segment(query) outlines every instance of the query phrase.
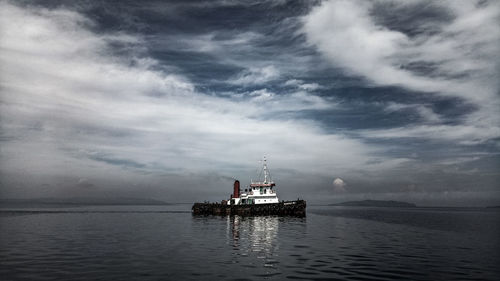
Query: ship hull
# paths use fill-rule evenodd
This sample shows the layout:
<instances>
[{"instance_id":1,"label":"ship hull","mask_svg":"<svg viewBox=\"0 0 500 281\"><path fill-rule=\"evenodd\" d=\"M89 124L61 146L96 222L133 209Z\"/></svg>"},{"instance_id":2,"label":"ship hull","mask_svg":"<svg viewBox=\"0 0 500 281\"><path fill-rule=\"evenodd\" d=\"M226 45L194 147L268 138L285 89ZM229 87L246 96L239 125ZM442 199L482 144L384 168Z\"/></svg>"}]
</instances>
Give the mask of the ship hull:
<instances>
[{"instance_id":1,"label":"ship hull","mask_svg":"<svg viewBox=\"0 0 500 281\"><path fill-rule=\"evenodd\" d=\"M228 215L249 216L264 216L268 215L304 217L306 214L306 201L302 200L295 201L286 201L278 203L245 205L229 205L218 203L195 203L192 208L192 215L217 215L224 216Z\"/></svg>"}]
</instances>

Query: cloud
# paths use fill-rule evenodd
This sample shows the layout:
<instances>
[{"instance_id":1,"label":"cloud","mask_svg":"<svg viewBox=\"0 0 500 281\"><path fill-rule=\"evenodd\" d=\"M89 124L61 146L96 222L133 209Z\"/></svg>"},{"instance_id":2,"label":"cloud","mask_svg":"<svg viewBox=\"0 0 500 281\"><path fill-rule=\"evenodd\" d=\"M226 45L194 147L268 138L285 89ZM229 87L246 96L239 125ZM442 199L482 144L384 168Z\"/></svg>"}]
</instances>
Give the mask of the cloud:
<instances>
[{"instance_id":1,"label":"cloud","mask_svg":"<svg viewBox=\"0 0 500 281\"><path fill-rule=\"evenodd\" d=\"M379 130L381 129L374 129L360 130L357 132L367 138L393 139L398 138L418 138L432 140L439 140L446 141L450 143L456 143L464 145L475 145L487 142L495 139L500 136L500 127L483 127L464 125L413 125L411 126L401 127Z\"/></svg>"},{"instance_id":2,"label":"cloud","mask_svg":"<svg viewBox=\"0 0 500 281\"><path fill-rule=\"evenodd\" d=\"M252 113L252 116L259 115L266 116L270 113L299 112L306 110L323 110L336 108L337 104L325 101L323 98L309 93L305 91L283 91L278 94L273 92L266 88L249 92L245 92L238 95L243 98L250 97L250 99L246 101L255 106L256 111L248 111L248 113ZM258 107L266 107L269 112L262 112Z\"/></svg>"},{"instance_id":3,"label":"cloud","mask_svg":"<svg viewBox=\"0 0 500 281\"><path fill-rule=\"evenodd\" d=\"M441 32L430 34L425 33L412 37L402 32L377 23L373 15L376 3L387 9L410 4L390 1L339 1L326 1L312 10L303 20L304 24L303 31L306 35L308 41L333 62L380 85L399 85L417 90L430 92L439 91L447 93L458 94L471 98L470 94L465 93L470 87L462 90L458 87L475 83L468 78L462 79L448 79L436 74L436 72L450 77L470 74L477 78L492 78L491 71L495 71L497 61L484 57L485 53L498 58L500 31L496 28L500 7L494 3L475 5L470 0L466 6L471 10L458 8L466 2L454 1L439 2L454 15L455 19L449 22L441 22L439 27ZM424 63L434 66L435 71L427 73L412 71L411 64ZM479 93L484 97L491 97L491 93ZM485 32L477 32L478 28Z\"/></svg>"},{"instance_id":4,"label":"cloud","mask_svg":"<svg viewBox=\"0 0 500 281\"><path fill-rule=\"evenodd\" d=\"M401 111L412 110L416 112L420 115L422 119L429 123L437 123L441 121L443 121L442 120L439 114L437 114L428 106L421 104L403 104L391 102L392 103L388 103L384 110L388 112Z\"/></svg>"},{"instance_id":5,"label":"cloud","mask_svg":"<svg viewBox=\"0 0 500 281\"><path fill-rule=\"evenodd\" d=\"M267 65L269 66L252 68L245 70L236 77L229 82L236 84L246 85L263 84L270 81L278 79L280 75L278 69L272 65Z\"/></svg>"},{"instance_id":6,"label":"cloud","mask_svg":"<svg viewBox=\"0 0 500 281\"><path fill-rule=\"evenodd\" d=\"M326 1L312 9L310 13L302 18L303 30L309 44L313 46L335 66L339 66L353 74L361 76L377 85L388 86L398 86L428 94L438 94L462 99L476 106L476 111L468 115L461 126L439 126L429 130L443 132L445 136L455 136L464 143L474 143L476 139L495 139L499 137L500 112L499 85L497 78L500 74L500 6L498 2L472 1L445 1L435 2L421 1L399 2L387 0L367 1L355 1L334 0ZM412 15L426 5L431 5L434 13L441 12L441 16L425 20L424 13L417 21L411 22ZM430 122L439 123L439 117L426 107L418 106L414 108ZM410 126L406 135L412 135L416 131L427 131L428 126L415 128ZM404 19L410 21L394 25L393 13L399 13L397 19ZM406 32L407 25L412 25L417 33ZM402 127L395 130L403 132L406 128ZM374 135L385 134L382 130ZM461 130L464 134L458 135Z\"/></svg>"},{"instance_id":7,"label":"cloud","mask_svg":"<svg viewBox=\"0 0 500 281\"><path fill-rule=\"evenodd\" d=\"M363 1L356 2L348 1L327 1L312 10L304 19L304 31L309 42L314 45L332 61L360 74L367 75L377 81L393 83L398 80L396 76L387 74L396 74L400 72L390 65L386 58L393 56L401 45L405 44L407 39L404 34L376 26L370 19L369 11L371 3Z\"/></svg>"},{"instance_id":8,"label":"cloud","mask_svg":"<svg viewBox=\"0 0 500 281\"><path fill-rule=\"evenodd\" d=\"M321 86L319 84L315 83L304 83L304 81L295 79L290 79L292 80L288 80L283 84L286 86L291 86L296 87L302 90L309 91L313 91L321 88Z\"/></svg>"},{"instance_id":9,"label":"cloud","mask_svg":"<svg viewBox=\"0 0 500 281\"><path fill-rule=\"evenodd\" d=\"M306 68L311 67L318 68L317 63L313 62L310 51L305 51L302 45L289 44L285 42L289 39L287 34L294 35L289 25L281 25L261 26L257 26L253 26L241 30L227 29L220 29L212 30L207 33L197 34L169 34L162 36L148 36L148 42L153 42L154 47L159 52L172 52L177 55L181 55L183 59L178 61L177 66L189 73L190 71L199 74L196 78L209 76L210 82L217 82L229 86L252 87L256 85L261 86L265 84L277 84L290 77L303 77ZM300 90L312 90L319 86L315 81L302 86ZM208 69L210 73L200 71L200 69ZM273 31L279 34L268 34ZM190 68L194 65L196 69Z\"/></svg>"},{"instance_id":10,"label":"cloud","mask_svg":"<svg viewBox=\"0 0 500 281\"><path fill-rule=\"evenodd\" d=\"M174 44L176 48L196 52L215 54L222 56L227 55L227 49L249 50L253 47L250 45L259 40L263 40L263 36L258 33L249 31L247 32L232 33L216 32L212 32L207 34L197 35L170 35L165 38L160 38L170 44Z\"/></svg>"},{"instance_id":11,"label":"cloud","mask_svg":"<svg viewBox=\"0 0 500 281\"><path fill-rule=\"evenodd\" d=\"M62 9L49 10L17 6L2 1L0 21L2 28L0 44L1 84L2 174L18 175L28 170L34 184L38 178L50 177L54 180L73 176L72 183L83 177L96 186L117 186L109 181L131 184L144 184L176 189L180 188L164 178L183 175L197 182L202 175L213 172L238 178L247 177L263 154L268 155L274 170L290 169L304 173L325 174L333 169L346 172L351 168L372 170L373 165L367 163L380 149L344 135L326 133L314 121L289 118L273 118L274 114L286 110L318 109L329 105L320 97L300 91L277 95L267 90L250 91L251 99L230 99L199 93L191 81L179 74L159 70L158 62L145 54L142 38L120 33L93 33L89 27L94 23L79 13ZM279 71L272 64L265 67L246 70L236 79L238 83L259 84L279 77ZM1 178L4 186L16 186L16 176ZM115 53L117 45L127 49L127 56L119 56ZM218 181L214 189L224 192Z\"/></svg>"},{"instance_id":12,"label":"cloud","mask_svg":"<svg viewBox=\"0 0 500 281\"><path fill-rule=\"evenodd\" d=\"M266 89L262 89L254 91L253 91L248 94L252 97L253 102L254 101L258 101L257 102L263 101L267 101L273 98L274 94L270 92Z\"/></svg>"},{"instance_id":13,"label":"cloud","mask_svg":"<svg viewBox=\"0 0 500 281\"><path fill-rule=\"evenodd\" d=\"M146 9L141 11L141 25L153 33L140 34L109 26L105 15L95 20L71 9L71 5L55 9L1 2L0 13L0 145L1 195L51 196L75 192L118 195L128 197L136 195L163 198L168 201L219 200L230 192L232 177L247 183L263 155L268 156L274 179L284 188L279 191L285 199L303 195L304 184L320 193L309 193L312 199L331 194L331 170L349 180L349 192L337 195L407 191L406 187L416 182L420 191L438 189L481 190L493 187L499 174L491 171L495 158L485 161L486 155L477 154L476 145L487 151L498 132L496 100L484 93L497 89L481 67L470 76L460 72L446 71L442 63L406 62L401 53L418 53L418 44L408 46L392 40L395 47L387 56L373 60L425 82L413 84L402 78L397 84L409 88L417 86L418 90L400 92L397 87L376 87L391 84L389 80L369 79L369 72L356 72L354 64L341 65L330 58L328 67L310 48L303 45L303 37L294 33L294 16L274 25L251 24L242 32L216 25L189 32L155 29L171 22L148 22ZM386 31L401 33L404 40L411 43L418 36L387 24L375 11L379 1L367 5L369 23L385 27ZM464 104L478 110L456 118L432 102L435 94L440 94L453 104ZM418 117L398 127L379 126L385 119L407 114ZM436 29L422 28L427 37L439 34L450 18L438 21L426 21ZM362 128L373 127L372 119L379 118L376 129L352 130L350 120L368 121ZM344 82L346 69L371 81L355 78ZM407 93L419 93L427 98L403 100ZM409 137L426 139L432 146L404 139ZM468 181L455 181L462 172L472 179ZM130 8L125 5L125 16L132 18ZM70 188L86 184L93 184L92 188ZM175 19L193 20L180 13ZM455 170L458 160L468 164ZM446 92L432 92L450 85ZM424 184L417 180L426 177L430 180ZM469 162L458 158L477 157ZM396 68L398 60L403 61L403 67ZM173 194L180 199L164 198ZM245 18L245 24L257 19ZM434 78L425 71L434 71ZM169 3L161 8L169 10ZM121 11L112 16L119 18ZM481 79L486 82L477 87ZM48 184L40 189L40 183Z\"/></svg>"}]
</instances>

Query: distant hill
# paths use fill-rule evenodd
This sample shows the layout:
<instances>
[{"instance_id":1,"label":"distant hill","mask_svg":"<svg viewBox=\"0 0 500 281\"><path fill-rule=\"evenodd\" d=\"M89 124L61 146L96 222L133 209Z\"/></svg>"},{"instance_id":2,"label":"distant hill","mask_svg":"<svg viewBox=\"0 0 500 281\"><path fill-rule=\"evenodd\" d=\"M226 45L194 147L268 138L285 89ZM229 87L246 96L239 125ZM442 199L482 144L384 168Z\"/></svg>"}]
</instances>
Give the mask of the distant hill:
<instances>
[{"instance_id":1,"label":"distant hill","mask_svg":"<svg viewBox=\"0 0 500 281\"><path fill-rule=\"evenodd\" d=\"M329 204L332 206L356 206L375 207L416 207L416 205L412 203L397 201L372 200L365 200L361 201L351 201L335 204Z\"/></svg>"},{"instance_id":2,"label":"distant hill","mask_svg":"<svg viewBox=\"0 0 500 281\"><path fill-rule=\"evenodd\" d=\"M163 201L152 199L119 197L115 198L107 198L75 197L70 198L45 198L23 199L0 199L0 205L37 205L35 206L44 205L170 205L172 204Z\"/></svg>"}]
</instances>

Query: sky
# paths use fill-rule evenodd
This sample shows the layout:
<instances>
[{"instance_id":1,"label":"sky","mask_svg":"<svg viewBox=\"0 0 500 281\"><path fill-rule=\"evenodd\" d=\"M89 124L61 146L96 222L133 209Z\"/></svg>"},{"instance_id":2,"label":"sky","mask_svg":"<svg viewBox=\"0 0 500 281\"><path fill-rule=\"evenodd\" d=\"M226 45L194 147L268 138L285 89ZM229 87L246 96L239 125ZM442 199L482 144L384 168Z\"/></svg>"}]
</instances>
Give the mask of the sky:
<instances>
[{"instance_id":1,"label":"sky","mask_svg":"<svg viewBox=\"0 0 500 281\"><path fill-rule=\"evenodd\" d=\"M500 1L429 1L425 0L321 1L227 1L2 1L0 8L0 198L80 197L132 197L157 199L172 202L218 201L229 197L234 179L239 179L244 187L257 177L261 159L265 156L280 199L302 198L318 204L367 199L410 201L420 205L479 206L500 204Z\"/></svg>"}]
</instances>

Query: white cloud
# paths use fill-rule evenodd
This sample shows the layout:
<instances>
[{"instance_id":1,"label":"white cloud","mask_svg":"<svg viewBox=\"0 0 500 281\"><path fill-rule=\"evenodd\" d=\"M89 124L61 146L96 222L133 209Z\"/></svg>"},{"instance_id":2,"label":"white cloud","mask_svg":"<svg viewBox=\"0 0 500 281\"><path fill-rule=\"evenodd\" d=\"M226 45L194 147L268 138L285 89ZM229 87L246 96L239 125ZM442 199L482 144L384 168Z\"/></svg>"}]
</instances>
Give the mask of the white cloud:
<instances>
[{"instance_id":1,"label":"white cloud","mask_svg":"<svg viewBox=\"0 0 500 281\"><path fill-rule=\"evenodd\" d=\"M134 51L141 53L141 39L123 34L95 34L86 28L93 23L77 13L64 10L46 10L38 11L22 8L3 2L0 8L1 37L0 44L1 125L3 138L1 168L3 173L26 171L31 175L63 175L74 178L72 184L83 178L99 187L96 178L121 180L127 182L147 181L144 175L157 175L191 173L207 173L215 170L235 176L247 175L248 169L253 170L256 161L264 154L269 156L273 169L294 169L309 173L328 174L332 169L347 173L351 169L373 169L373 165L366 164L379 149L339 134L326 134L314 122L291 120L272 120L273 113L288 109L321 108L325 104L322 99L302 91L294 92L287 95L274 95L268 91L254 92L256 100L244 101L219 98L198 93L188 80L178 75L155 70L156 61L150 58L139 59ZM243 73L239 78L239 83L260 83L279 77L279 71L271 65ZM131 52L129 58L114 56L109 43L113 41L127 45ZM136 177L137 172L144 176Z\"/></svg>"},{"instance_id":2,"label":"white cloud","mask_svg":"<svg viewBox=\"0 0 500 281\"><path fill-rule=\"evenodd\" d=\"M208 53L220 56L222 60L227 55L227 51L237 49L240 51L252 48L251 44L256 41L261 40L263 36L261 34L253 32L245 32L233 34L227 34L212 32L211 33L199 35L173 35L162 38L163 44L175 45L178 48L190 51Z\"/></svg>"},{"instance_id":3,"label":"white cloud","mask_svg":"<svg viewBox=\"0 0 500 281\"><path fill-rule=\"evenodd\" d=\"M261 89L259 90L253 91L248 94L251 96L252 96L252 100L255 101L259 102L263 101L267 101L271 99L276 95L270 92L266 89Z\"/></svg>"},{"instance_id":4,"label":"white cloud","mask_svg":"<svg viewBox=\"0 0 500 281\"><path fill-rule=\"evenodd\" d=\"M248 101L253 105L252 109L248 108L247 113L254 117L257 114L267 114L261 110L265 108L269 113L273 112L277 113L284 112L308 110L320 110L336 108L337 104L331 102L327 102L322 98L311 94L305 91L292 91L290 92L277 94L268 90L267 88L257 90L243 93L242 96L249 96L252 98Z\"/></svg>"},{"instance_id":5,"label":"white cloud","mask_svg":"<svg viewBox=\"0 0 500 281\"><path fill-rule=\"evenodd\" d=\"M463 99L477 107L476 112L468 115L462 126L416 127L392 129L387 132L377 130L376 134L399 136L394 130L406 136L416 135L415 131L427 131L442 132L445 140L452 136L465 143L475 143L476 139L499 138L500 111L499 87L500 35L500 6L499 2L457 1L443 1L431 3L452 15L453 19L435 23L434 33L425 33L412 37L400 31L391 29L378 23L373 16L375 5L384 5L385 9L411 6L424 1L400 2L387 0L359 1L331 0L323 2L303 18L303 30L309 43L316 47L328 60L354 74L363 76L377 85L397 85L417 91L440 94ZM435 68L428 74L417 73L406 67L413 63L426 63ZM424 106L416 109L431 122L439 122L439 117Z\"/></svg>"},{"instance_id":6,"label":"white cloud","mask_svg":"<svg viewBox=\"0 0 500 281\"><path fill-rule=\"evenodd\" d=\"M383 138L387 139L396 138L420 138L436 140L444 140L448 142L466 145L471 145L480 144L492 139L498 138L500 135L500 128L496 127L483 127L464 125L417 125L415 126L410 126L387 129L374 129L360 130L359 133L365 137L376 138Z\"/></svg>"},{"instance_id":7,"label":"white cloud","mask_svg":"<svg viewBox=\"0 0 500 281\"><path fill-rule=\"evenodd\" d=\"M304 83L304 81L295 79L289 79L291 80L287 80L284 84L286 86L291 86L296 87L302 90L307 91L313 91L321 88L321 86L319 84L315 83Z\"/></svg>"},{"instance_id":8,"label":"white cloud","mask_svg":"<svg viewBox=\"0 0 500 281\"><path fill-rule=\"evenodd\" d=\"M262 84L274 80L278 79L280 75L278 69L272 65L270 65L263 67L256 67L245 70L236 77L229 82L234 84L249 85L258 84Z\"/></svg>"},{"instance_id":9,"label":"white cloud","mask_svg":"<svg viewBox=\"0 0 500 281\"><path fill-rule=\"evenodd\" d=\"M320 51L333 61L363 75L369 74L374 80L383 79L397 79L397 77L381 73L388 72L393 75L398 72L388 64L387 59L395 54L400 46L406 44L408 39L404 34L386 29L375 25L370 19L369 11L371 4L366 1L328 1L312 10L304 19L304 31L309 42L317 46ZM388 81L393 83L396 81Z\"/></svg>"},{"instance_id":10,"label":"white cloud","mask_svg":"<svg viewBox=\"0 0 500 281\"><path fill-rule=\"evenodd\" d=\"M494 70L497 62L490 57L484 57L485 53L498 58L500 31L497 27L500 6L492 3L486 7L476 6L471 1L467 1L469 9L459 9L460 4L467 4L462 1L442 1L443 6L453 12L457 18L450 23L444 23L439 33L432 35L423 35L412 38L397 30L392 30L377 23L371 14L374 3L383 3L402 6L408 4L382 0L378 1L356 1L334 0L325 2L311 11L304 19L304 31L309 42L317 47L327 58L353 72L362 75L378 84L385 85L400 85L421 91L437 91L470 97L465 91L472 88L460 88L475 82L444 78L435 74L429 77L416 74L400 67L411 62L428 62L435 63L438 71L449 76L462 74L466 72L480 71L483 76L484 72ZM479 93L484 97L491 96L491 93ZM472 22L469 26L463 22ZM482 32L477 32L478 27Z\"/></svg>"}]
</instances>

